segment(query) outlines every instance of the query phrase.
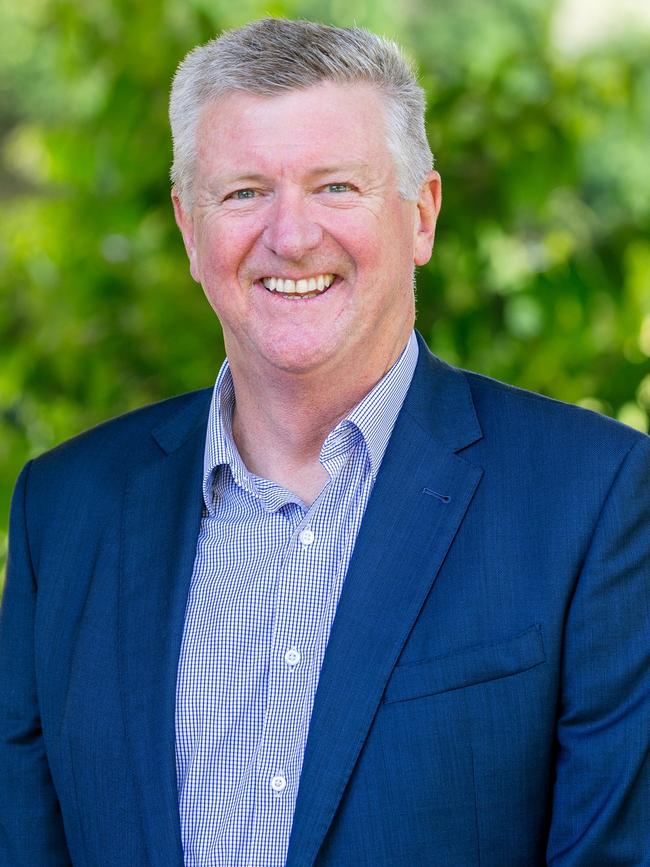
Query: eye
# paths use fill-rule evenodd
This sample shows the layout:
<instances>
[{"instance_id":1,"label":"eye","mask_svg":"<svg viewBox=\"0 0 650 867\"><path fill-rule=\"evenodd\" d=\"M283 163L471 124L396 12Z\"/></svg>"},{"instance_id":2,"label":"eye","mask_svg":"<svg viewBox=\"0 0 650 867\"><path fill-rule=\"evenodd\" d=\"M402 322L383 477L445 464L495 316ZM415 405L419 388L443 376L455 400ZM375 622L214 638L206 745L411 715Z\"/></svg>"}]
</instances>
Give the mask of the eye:
<instances>
[{"instance_id":1,"label":"eye","mask_svg":"<svg viewBox=\"0 0 650 867\"><path fill-rule=\"evenodd\" d=\"M255 198L257 194L256 191L250 188L243 188L245 189L240 189L228 194L225 198L231 200L242 201L251 199Z\"/></svg>"},{"instance_id":2,"label":"eye","mask_svg":"<svg viewBox=\"0 0 650 867\"><path fill-rule=\"evenodd\" d=\"M333 183L327 184L325 189L329 192L337 193L348 192L352 190L352 186L348 183L342 182L337 182Z\"/></svg>"}]
</instances>

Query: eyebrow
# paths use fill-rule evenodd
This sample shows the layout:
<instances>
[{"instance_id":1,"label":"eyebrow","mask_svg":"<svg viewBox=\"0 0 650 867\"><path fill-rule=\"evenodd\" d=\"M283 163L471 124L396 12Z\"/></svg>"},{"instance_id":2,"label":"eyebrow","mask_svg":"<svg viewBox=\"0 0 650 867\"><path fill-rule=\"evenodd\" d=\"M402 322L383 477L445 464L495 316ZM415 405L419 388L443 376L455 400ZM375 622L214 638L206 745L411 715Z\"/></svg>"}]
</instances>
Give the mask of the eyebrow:
<instances>
[{"instance_id":1,"label":"eyebrow","mask_svg":"<svg viewBox=\"0 0 650 867\"><path fill-rule=\"evenodd\" d=\"M329 175L344 174L360 175L366 178L368 166L364 163L359 163L351 162L315 167L307 172L307 177L311 179ZM263 184L269 182L269 177L261 173L249 172L245 172L241 174L229 176L219 180L213 185L219 189L236 184L255 183Z\"/></svg>"},{"instance_id":2,"label":"eyebrow","mask_svg":"<svg viewBox=\"0 0 650 867\"><path fill-rule=\"evenodd\" d=\"M364 175L367 173L368 166L364 163L359 163L351 162L349 163L334 164L330 166L317 167L308 172L309 176L315 177L332 174L343 173L356 173Z\"/></svg>"},{"instance_id":3,"label":"eyebrow","mask_svg":"<svg viewBox=\"0 0 650 867\"><path fill-rule=\"evenodd\" d=\"M240 175L231 175L226 177L214 179L210 184L211 189L220 189L237 184L252 183L263 183L268 180L266 176L258 173L244 173Z\"/></svg>"}]
</instances>

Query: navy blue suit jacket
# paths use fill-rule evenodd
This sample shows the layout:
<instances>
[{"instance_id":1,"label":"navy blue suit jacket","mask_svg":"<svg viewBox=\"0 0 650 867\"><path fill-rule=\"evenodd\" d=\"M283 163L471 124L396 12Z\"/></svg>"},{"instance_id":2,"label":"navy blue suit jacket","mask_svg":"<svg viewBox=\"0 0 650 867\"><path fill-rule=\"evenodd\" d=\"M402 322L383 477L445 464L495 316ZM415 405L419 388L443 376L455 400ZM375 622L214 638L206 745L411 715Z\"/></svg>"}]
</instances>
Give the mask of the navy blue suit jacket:
<instances>
[{"instance_id":1,"label":"navy blue suit jacket","mask_svg":"<svg viewBox=\"0 0 650 867\"><path fill-rule=\"evenodd\" d=\"M571 867L650 865L650 590L650 439L610 420L449 367L421 347L420 359L366 511L327 648L311 722L287 863L288 867L472 867L532 867L546 863ZM0 864L15 867L180 867L182 860L174 758L175 684L185 605L201 515L202 458L210 391L174 399L102 425L32 462L20 476L13 503L10 558L0 635Z\"/></svg>"}]
</instances>

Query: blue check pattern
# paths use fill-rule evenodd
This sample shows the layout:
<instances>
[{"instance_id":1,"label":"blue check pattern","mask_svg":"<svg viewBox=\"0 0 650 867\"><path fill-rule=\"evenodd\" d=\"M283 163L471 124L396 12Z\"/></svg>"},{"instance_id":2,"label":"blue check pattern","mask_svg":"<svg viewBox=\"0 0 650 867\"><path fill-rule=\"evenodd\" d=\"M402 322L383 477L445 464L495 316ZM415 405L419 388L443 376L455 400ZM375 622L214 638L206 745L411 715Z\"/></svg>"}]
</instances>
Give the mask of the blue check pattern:
<instances>
[{"instance_id":1,"label":"blue check pattern","mask_svg":"<svg viewBox=\"0 0 650 867\"><path fill-rule=\"evenodd\" d=\"M412 378L419 354L414 332L399 359L370 392L326 437L319 458L330 479L310 508L282 486L247 472L231 435L235 392L227 360L215 383L207 430L203 483L204 508L186 612L177 681L176 712L176 766L185 867L281 867L285 863L311 713L329 633L362 518L391 433Z\"/></svg>"}]
</instances>

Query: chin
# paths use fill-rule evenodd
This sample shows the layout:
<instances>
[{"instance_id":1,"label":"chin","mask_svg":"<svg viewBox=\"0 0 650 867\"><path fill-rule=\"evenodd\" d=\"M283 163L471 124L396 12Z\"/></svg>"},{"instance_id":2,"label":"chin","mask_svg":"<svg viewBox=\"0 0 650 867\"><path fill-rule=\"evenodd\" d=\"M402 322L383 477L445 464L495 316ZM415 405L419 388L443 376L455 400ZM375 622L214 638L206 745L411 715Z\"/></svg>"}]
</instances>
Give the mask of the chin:
<instances>
[{"instance_id":1,"label":"chin","mask_svg":"<svg viewBox=\"0 0 650 867\"><path fill-rule=\"evenodd\" d=\"M279 371L290 374L307 374L316 370L324 364L328 360L316 352L283 352L266 358L271 366Z\"/></svg>"},{"instance_id":2,"label":"chin","mask_svg":"<svg viewBox=\"0 0 650 867\"><path fill-rule=\"evenodd\" d=\"M335 355L333 348L322 345L317 345L313 342L300 341L298 342L287 342L267 348L263 355L269 365L279 370L287 373L306 374L326 365L332 360Z\"/></svg>"}]
</instances>

